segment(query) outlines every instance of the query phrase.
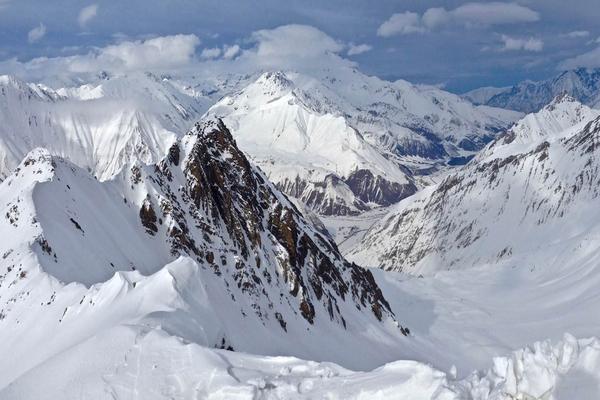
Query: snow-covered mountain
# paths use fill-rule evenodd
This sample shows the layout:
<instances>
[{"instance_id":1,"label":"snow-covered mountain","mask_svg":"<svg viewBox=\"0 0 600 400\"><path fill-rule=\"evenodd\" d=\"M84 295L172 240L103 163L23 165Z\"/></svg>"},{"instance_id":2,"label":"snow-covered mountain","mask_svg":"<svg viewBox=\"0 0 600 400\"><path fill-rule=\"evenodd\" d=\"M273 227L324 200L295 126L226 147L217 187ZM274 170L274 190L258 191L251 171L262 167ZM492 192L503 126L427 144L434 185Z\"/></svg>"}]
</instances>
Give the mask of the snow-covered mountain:
<instances>
[{"instance_id":1,"label":"snow-covered mountain","mask_svg":"<svg viewBox=\"0 0 600 400\"><path fill-rule=\"evenodd\" d=\"M245 75L160 77L150 73L133 73L126 75L101 74L88 83L53 89L45 85L26 83L9 76L0 77L0 117L3 122L0 132L0 178L6 177L29 151L36 147L44 147L86 169L103 181L111 178L130 162L137 160L149 165L160 160L181 132L185 131L220 98L229 94L210 109L209 114L224 117L243 148L281 189L323 214L356 214L376 206L388 206L415 192L418 186L411 172L430 169L433 164L446 161L455 156L471 154L515 118L515 114L487 107L476 108L454 95L432 88L421 88L402 81L391 83L367 76L353 69L342 68L313 76L279 72ZM253 132L264 132L260 138Z\"/></svg>"},{"instance_id":2,"label":"snow-covered mountain","mask_svg":"<svg viewBox=\"0 0 600 400\"><path fill-rule=\"evenodd\" d=\"M96 83L73 88L54 90L41 85L29 84L8 76L0 77L0 175L3 179L16 167L25 154L36 147L45 147L55 154L66 157L79 166L88 170L100 179L107 179L119 172L123 166L134 160L150 163L160 160L177 137L177 132L186 131L208 107L211 101L207 98L190 96L169 81L150 74L141 74L101 80Z\"/></svg>"},{"instance_id":3,"label":"snow-covered mountain","mask_svg":"<svg viewBox=\"0 0 600 400\"><path fill-rule=\"evenodd\" d=\"M493 360L487 370L457 377L456 368L443 371L419 361L392 360L447 354L470 360L478 355L440 346L431 351L432 337L439 330L466 346L483 331L467 324L465 337L448 328L444 319L493 322L486 312L471 313L463 300L439 291L433 314L429 304L405 289L436 288L425 279L397 283L391 274L384 294L384 271L373 273L344 261L330 238L316 230L238 149L229 131L217 120L206 120L170 147L168 156L153 166L131 165L110 181L100 182L77 166L40 148L29 153L15 171L0 184L0 196L4 218L0 219L0 344L0 398L13 399L122 399L209 398L213 399L410 398L437 400L501 399L552 394L564 399L595 390L600 357L598 341L567 336L558 344L545 341ZM376 368L370 372L352 371L329 362L306 361L281 355L296 355L312 360L331 360L359 370ZM405 311L410 314L411 329L396 324ZM445 304L461 314L436 315ZM401 312L394 316L386 298L391 298ZM583 280L593 292L598 281ZM562 286L574 277L567 276L557 282ZM502 343L516 340L502 336ZM408 348L417 356L406 357ZM553 300L557 292L549 288Z\"/></svg>"},{"instance_id":4,"label":"snow-covered mountain","mask_svg":"<svg viewBox=\"0 0 600 400\"><path fill-rule=\"evenodd\" d=\"M573 97L584 104L594 107L600 107L600 69L582 69L564 71L554 78L542 81L525 81L509 88L481 88L467 93L462 96L477 104L481 104L529 113L538 111L558 95L565 93Z\"/></svg>"},{"instance_id":5,"label":"snow-covered mountain","mask_svg":"<svg viewBox=\"0 0 600 400\"><path fill-rule=\"evenodd\" d=\"M265 73L245 88L225 97L209 110L209 114L223 118L242 147L281 190L301 200L322 214L354 214L369 209L371 205L390 205L414 193L418 189L411 174L448 159L472 154L490 140L518 114L483 107L477 108L458 97L434 88L415 86L403 81L387 82L363 74L353 69L343 69L316 78L293 72Z\"/></svg>"},{"instance_id":6,"label":"snow-covered mountain","mask_svg":"<svg viewBox=\"0 0 600 400\"><path fill-rule=\"evenodd\" d=\"M33 150L0 186L0 195L4 218L0 221L1 248L0 275L0 353L8 363L1 363L0 388L31 368L104 331L124 324L140 334L152 329L159 335L175 336L203 346L240 350L257 354L294 355L316 360L332 360L362 368L392 360L408 332L398 322L370 272L344 260L332 239L312 226L291 202L273 186L259 170L248 162L221 121L209 119L197 124L193 130L171 146L167 157L154 165L132 164L110 181L100 182L82 169L44 149Z\"/></svg>"},{"instance_id":7,"label":"snow-covered mountain","mask_svg":"<svg viewBox=\"0 0 600 400\"><path fill-rule=\"evenodd\" d=\"M599 193L598 170L600 166L597 143L600 132L600 112L581 104L569 96L564 95L557 98L538 113L528 115L502 136L487 147L462 169L450 175L440 183L400 203L383 219L370 229L360 245L350 253L350 259L363 264L416 274L427 273L442 269L459 269L490 264L542 265L557 255L556 245L560 243L561 251L570 251L595 238L600 227L600 221L596 218L595 205Z\"/></svg>"}]
</instances>

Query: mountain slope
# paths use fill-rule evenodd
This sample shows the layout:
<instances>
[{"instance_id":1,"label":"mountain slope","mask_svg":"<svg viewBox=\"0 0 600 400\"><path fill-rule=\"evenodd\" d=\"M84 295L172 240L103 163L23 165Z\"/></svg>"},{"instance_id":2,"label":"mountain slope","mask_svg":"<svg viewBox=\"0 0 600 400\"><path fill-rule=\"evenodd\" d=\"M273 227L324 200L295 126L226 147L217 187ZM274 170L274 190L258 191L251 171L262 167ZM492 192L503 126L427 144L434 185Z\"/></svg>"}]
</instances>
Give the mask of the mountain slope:
<instances>
[{"instance_id":1,"label":"mountain slope","mask_svg":"<svg viewBox=\"0 0 600 400\"><path fill-rule=\"evenodd\" d=\"M568 96L561 96L537 114L529 115L484 150L469 164L440 183L399 204L397 208L368 232L360 245L351 252L350 259L370 265L417 274L431 272L442 269L459 269L490 264L506 264L518 259L520 265L531 263L538 265L550 262L556 250L545 252L544 248L560 242L568 249L592 237L600 226L599 221L593 217L594 199L598 196L596 140L600 132L599 112L582 105Z\"/></svg>"},{"instance_id":2,"label":"mountain slope","mask_svg":"<svg viewBox=\"0 0 600 400\"><path fill-rule=\"evenodd\" d=\"M514 86L506 88L482 88L467 93L462 96L478 104L482 104L529 113L538 111L558 95L565 93L573 97L584 104L594 107L600 106L600 70L583 69L565 71L553 78L539 82L529 81L522 82Z\"/></svg>"},{"instance_id":3,"label":"mountain slope","mask_svg":"<svg viewBox=\"0 0 600 400\"><path fill-rule=\"evenodd\" d=\"M408 332L398 322L370 272L344 260L333 241L313 227L287 199L244 156L221 121L205 120L172 146L167 157L152 167L135 164L110 181L100 182L76 166L43 150L34 150L0 186L0 195L4 209L0 233L6 240L1 244L0 318L0 352L15 362L1 364L1 387L34 366L109 328L123 324L158 330L204 346L229 348L261 354L298 355L317 360L333 360L359 368L378 365L399 351L398 343ZM368 346L349 354L347 349L366 342L381 351L375 352ZM46 344L46 337L57 338Z\"/></svg>"}]
</instances>

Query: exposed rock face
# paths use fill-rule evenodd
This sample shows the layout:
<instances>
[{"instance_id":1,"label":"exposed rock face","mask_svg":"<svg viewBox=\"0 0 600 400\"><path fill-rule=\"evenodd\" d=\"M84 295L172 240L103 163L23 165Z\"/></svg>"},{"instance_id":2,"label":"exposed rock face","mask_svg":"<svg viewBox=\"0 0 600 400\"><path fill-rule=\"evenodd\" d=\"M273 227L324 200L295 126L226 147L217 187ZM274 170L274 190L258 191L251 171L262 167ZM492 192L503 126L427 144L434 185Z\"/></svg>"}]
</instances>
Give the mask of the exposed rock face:
<instances>
[{"instance_id":1,"label":"exposed rock face","mask_svg":"<svg viewBox=\"0 0 600 400\"><path fill-rule=\"evenodd\" d=\"M170 244L173 255L183 253L197 258L199 262L207 264L218 274L234 277L232 283L250 296L265 297L264 286L279 286L284 282L297 304L296 308L309 323L313 323L316 315L324 308L328 318L345 325L339 302L352 302L359 308L367 308L379 319L393 316L370 272L344 260L332 239L320 233L308 223L294 205L275 189L258 170L251 165L236 145L228 129L219 120L208 120L196 126L181 142L186 155L179 167L172 155L180 153L173 147L168 158L155 167L153 173L142 176L142 181L155 187L154 202L162 204L164 224L158 231ZM143 211L150 231L154 231L151 209L144 202ZM272 308L276 299L266 299ZM268 309L260 309L259 313L271 313Z\"/></svg>"},{"instance_id":2,"label":"exposed rock face","mask_svg":"<svg viewBox=\"0 0 600 400\"><path fill-rule=\"evenodd\" d=\"M417 190L416 186L411 182L406 184L402 184L395 182L389 182L379 176L375 176L368 170L358 170L350 175L346 182L356 196L362 201L366 203L375 203L383 206L387 206L396 203L405 198L415 193Z\"/></svg>"},{"instance_id":3,"label":"exposed rock face","mask_svg":"<svg viewBox=\"0 0 600 400\"><path fill-rule=\"evenodd\" d=\"M355 215L361 212L370 209L368 205L355 195L350 187L340 178L334 174L328 174L322 182L308 182L297 177L294 181L286 181L276 185L280 190L290 196L298 199L315 212L324 215Z\"/></svg>"}]
</instances>

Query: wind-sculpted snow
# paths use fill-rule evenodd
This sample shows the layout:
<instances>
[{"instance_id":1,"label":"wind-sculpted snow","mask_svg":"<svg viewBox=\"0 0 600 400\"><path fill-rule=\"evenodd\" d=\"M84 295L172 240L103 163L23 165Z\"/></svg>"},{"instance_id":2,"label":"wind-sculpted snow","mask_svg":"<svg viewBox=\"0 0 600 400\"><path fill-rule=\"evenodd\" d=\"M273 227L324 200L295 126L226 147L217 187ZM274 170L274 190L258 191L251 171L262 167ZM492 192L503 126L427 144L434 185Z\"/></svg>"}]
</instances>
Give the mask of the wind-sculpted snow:
<instances>
[{"instance_id":1,"label":"wind-sculpted snow","mask_svg":"<svg viewBox=\"0 0 600 400\"><path fill-rule=\"evenodd\" d=\"M263 357L206 348L171 336L160 330L121 326L100 333L29 371L0 392L2 398L35 399L47 398L76 399L102 399L108 396L117 400L134 398L155 399L177 398L244 399L393 399L442 400L593 399L599 395L600 343L595 339L578 340L568 335L559 343L538 342L507 357L496 357L490 370L474 373L462 380L415 361L397 361L368 372L354 372L330 363L319 363L287 357Z\"/></svg>"},{"instance_id":2,"label":"wind-sculpted snow","mask_svg":"<svg viewBox=\"0 0 600 400\"><path fill-rule=\"evenodd\" d=\"M537 114L527 116L513 128L486 148L461 170L450 175L439 184L401 203L366 234L362 242L351 254L350 258L358 263L417 274L447 269L459 269L490 264L497 264L527 254L550 257L543 250L554 243L564 243L565 250L573 248L571 241L580 242L594 235L598 228L594 204L598 197L600 161L597 152L597 144L600 127L598 112L580 104L571 98L562 96Z\"/></svg>"},{"instance_id":3,"label":"wind-sculpted snow","mask_svg":"<svg viewBox=\"0 0 600 400\"><path fill-rule=\"evenodd\" d=\"M480 148L513 118L514 114L495 112L490 108L480 110L460 98L438 90L418 88L405 82L389 83L354 72L344 70L332 77L326 74L317 78L289 72L266 73L242 90L225 97L209 110L209 114L224 118L240 145L282 191L301 200L319 213L329 215L353 215L369 209L374 205L387 206L415 193L417 186L412 176L411 167L418 170L457 155L469 154Z\"/></svg>"},{"instance_id":4,"label":"wind-sculpted snow","mask_svg":"<svg viewBox=\"0 0 600 400\"><path fill-rule=\"evenodd\" d=\"M0 325L0 353L15 361L1 366L0 387L41 362L103 330L121 324L162 327L167 333L204 346L248 351L259 354L294 355L317 360L333 360L349 366L374 366L394 359L410 331L399 324L370 271L345 261L331 238L308 222L293 204L273 186L257 168L251 165L236 145L228 129L218 120L204 120L170 148L166 157L156 165L144 166L137 162L110 181L100 182L73 164L42 149L33 150L0 186L4 217L0 223L0 234L4 239L0 245ZM360 350L356 345L370 343Z\"/></svg>"}]
</instances>

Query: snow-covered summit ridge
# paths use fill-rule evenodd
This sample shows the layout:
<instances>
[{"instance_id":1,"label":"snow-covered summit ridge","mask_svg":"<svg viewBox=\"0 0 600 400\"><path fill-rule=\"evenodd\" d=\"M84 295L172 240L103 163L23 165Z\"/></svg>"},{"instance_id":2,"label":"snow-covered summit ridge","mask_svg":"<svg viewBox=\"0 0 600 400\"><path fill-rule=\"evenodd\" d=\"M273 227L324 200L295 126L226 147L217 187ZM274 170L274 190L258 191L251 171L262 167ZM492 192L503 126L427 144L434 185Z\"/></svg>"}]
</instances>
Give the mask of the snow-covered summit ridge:
<instances>
[{"instance_id":1,"label":"snow-covered summit ridge","mask_svg":"<svg viewBox=\"0 0 600 400\"><path fill-rule=\"evenodd\" d=\"M576 131L582 129L585 124L600 114L600 110L593 109L581 103L565 92L554 98L550 103L537 112L529 114L519 121L505 133L476 156L479 161L488 158L500 157L504 154L512 154L529 151L543 141L551 142L574 133Z\"/></svg>"}]
</instances>

